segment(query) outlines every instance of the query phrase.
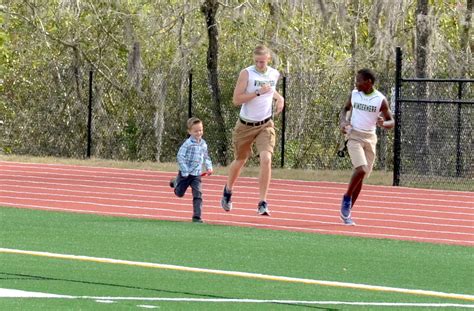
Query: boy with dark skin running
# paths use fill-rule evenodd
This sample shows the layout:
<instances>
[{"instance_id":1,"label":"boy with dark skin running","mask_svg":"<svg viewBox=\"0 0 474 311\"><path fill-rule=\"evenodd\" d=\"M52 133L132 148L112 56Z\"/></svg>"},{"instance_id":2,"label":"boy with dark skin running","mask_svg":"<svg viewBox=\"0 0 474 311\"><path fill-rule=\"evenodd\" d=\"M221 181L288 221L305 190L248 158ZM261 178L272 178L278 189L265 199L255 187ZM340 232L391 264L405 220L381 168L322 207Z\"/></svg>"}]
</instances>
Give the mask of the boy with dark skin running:
<instances>
[{"instance_id":1,"label":"boy with dark skin running","mask_svg":"<svg viewBox=\"0 0 474 311\"><path fill-rule=\"evenodd\" d=\"M362 188L364 178L369 175L372 170L375 161L377 140L376 131L377 126L388 129L394 128L394 120L387 100L384 95L374 88L375 76L373 72L369 69L362 69L357 72L356 81L356 89L352 91L340 114L340 128L342 133L348 135L347 147L354 169L347 190L343 196L341 207L340 216L345 225L356 225L351 216L351 210L355 203L359 195ZM347 119L348 112L351 112L350 120Z\"/></svg>"}]
</instances>

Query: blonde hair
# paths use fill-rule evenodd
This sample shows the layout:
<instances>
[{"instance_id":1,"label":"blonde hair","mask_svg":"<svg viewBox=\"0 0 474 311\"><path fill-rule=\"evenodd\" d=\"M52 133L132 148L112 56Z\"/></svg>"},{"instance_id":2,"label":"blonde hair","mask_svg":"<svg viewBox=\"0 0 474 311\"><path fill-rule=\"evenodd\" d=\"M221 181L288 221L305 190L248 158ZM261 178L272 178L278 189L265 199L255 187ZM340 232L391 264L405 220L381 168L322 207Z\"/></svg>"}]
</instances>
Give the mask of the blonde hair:
<instances>
[{"instance_id":1,"label":"blonde hair","mask_svg":"<svg viewBox=\"0 0 474 311\"><path fill-rule=\"evenodd\" d=\"M187 127L189 131L191 129L193 125L200 123L202 123L202 121L198 118L196 117L192 117L187 120Z\"/></svg>"},{"instance_id":2,"label":"blonde hair","mask_svg":"<svg viewBox=\"0 0 474 311\"><path fill-rule=\"evenodd\" d=\"M253 52L254 55L266 55L271 56L271 50L266 46L262 44L260 44L256 46Z\"/></svg>"}]
</instances>

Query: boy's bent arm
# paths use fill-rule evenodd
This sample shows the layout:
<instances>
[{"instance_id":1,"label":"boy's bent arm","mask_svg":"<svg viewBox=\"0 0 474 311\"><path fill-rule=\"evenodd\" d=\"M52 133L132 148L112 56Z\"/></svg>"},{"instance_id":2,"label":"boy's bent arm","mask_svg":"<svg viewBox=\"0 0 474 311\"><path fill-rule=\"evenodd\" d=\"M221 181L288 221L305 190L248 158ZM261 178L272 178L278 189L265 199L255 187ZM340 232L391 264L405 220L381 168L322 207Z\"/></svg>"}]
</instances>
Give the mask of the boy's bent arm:
<instances>
[{"instance_id":1,"label":"boy's bent arm","mask_svg":"<svg viewBox=\"0 0 474 311\"><path fill-rule=\"evenodd\" d=\"M388 103L386 99L385 98L382 102L381 108L381 112L383 119L381 123L379 124L378 125L384 128L389 129L393 128L395 124L395 120L394 119Z\"/></svg>"},{"instance_id":2,"label":"boy's bent arm","mask_svg":"<svg viewBox=\"0 0 474 311\"><path fill-rule=\"evenodd\" d=\"M189 169L186 162L186 156L187 148L186 141L180 148L177 155L177 160L179 168L180 171L183 177L185 177L189 175Z\"/></svg>"},{"instance_id":3,"label":"boy's bent arm","mask_svg":"<svg viewBox=\"0 0 474 311\"><path fill-rule=\"evenodd\" d=\"M351 95L349 95L349 97L345 104L344 105L340 113L340 117L339 120L340 124L339 125L342 132L345 133L345 128L348 124L349 126L351 121L347 120L347 113L351 110L352 106L351 99Z\"/></svg>"},{"instance_id":4,"label":"boy's bent arm","mask_svg":"<svg viewBox=\"0 0 474 311\"><path fill-rule=\"evenodd\" d=\"M207 143L204 147L204 162L205 166L208 171L212 171L213 169L212 165L212 161L209 155L208 150Z\"/></svg>"},{"instance_id":5,"label":"boy's bent arm","mask_svg":"<svg viewBox=\"0 0 474 311\"><path fill-rule=\"evenodd\" d=\"M281 96L277 90L275 90L273 96L273 97L276 101L276 114L278 114L283 110L284 106L284 100L283 96Z\"/></svg>"},{"instance_id":6,"label":"boy's bent arm","mask_svg":"<svg viewBox=\"0 0 474 311\"><path fill-rule=\"evenodd\" d=\"M239 106L243 104L256 97L257 95L254 93L246 93L246 90L249 76L248 72L245 69L240 72L234 91L233 96L233 102L235 106Z\"/></svg>"}]
</instances>

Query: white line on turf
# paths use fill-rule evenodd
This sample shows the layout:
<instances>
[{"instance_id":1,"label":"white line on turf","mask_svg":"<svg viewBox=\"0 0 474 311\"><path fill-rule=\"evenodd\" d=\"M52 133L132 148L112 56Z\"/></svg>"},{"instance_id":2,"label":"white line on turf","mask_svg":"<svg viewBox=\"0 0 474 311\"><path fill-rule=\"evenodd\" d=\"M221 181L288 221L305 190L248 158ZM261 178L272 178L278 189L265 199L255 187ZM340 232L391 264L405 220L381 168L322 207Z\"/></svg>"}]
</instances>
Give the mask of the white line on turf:
<instances>
[{"instance_id":1,"label":"white line on turf","mask_svg":"<svg viewBox=\"0 0 474 311\"><path fill-rule=\"evenodd\" d=\"M0 288L0 298L66 298L70 299L75 297L74 296L64 295L59 295L47 293L35 292L24 291L22 290L10 289Z\"/></svg>"},{"instance_id":2,"label":"white line on turf","mask_svg":"<svg viewBox=\"0 0 474 311\"><path fill-rule=\"evenodd\" d=\"M317 285L324 286L347 288L385 292L392 292L412 295L416 295L474 301L474 295L441 292L428 290L410 289L382 286L343 282L310 279L270 275L255 273L199 268L174 265L123 260L118 259L83 256L79 255L61 254L48 252L34 251L5 248L0 248L0 253L28 255L33 256L93 262L105 263L162 269L180 271L212 274L257 279L285 282Z\"/></svg>"},{"instance_id":3,"label":"white line on turf","mask_svg":"<svg viewBox=\"0 0 474 311\"><path fill-rule=\"evenodd\" d=\"M34 298L77 299L94 300L99 303L114 303L118 301L136 301L159 302L189 302L212 303L265 303L288 304L323 305L342 305L365 306L407 307L440 308L452 307L463 308L469 308L474 309L474 304L435 303L418 303L376 302L362 302L340 301L317 301L295 300L237 299L195 298L186 298L146 297L107 297L85 296L58 295L49 293L33 292L18 290L0 288L0 298ZM157 306L141 304L136 306L146 308L160 308Z\"/></svg>"}]
</instances>

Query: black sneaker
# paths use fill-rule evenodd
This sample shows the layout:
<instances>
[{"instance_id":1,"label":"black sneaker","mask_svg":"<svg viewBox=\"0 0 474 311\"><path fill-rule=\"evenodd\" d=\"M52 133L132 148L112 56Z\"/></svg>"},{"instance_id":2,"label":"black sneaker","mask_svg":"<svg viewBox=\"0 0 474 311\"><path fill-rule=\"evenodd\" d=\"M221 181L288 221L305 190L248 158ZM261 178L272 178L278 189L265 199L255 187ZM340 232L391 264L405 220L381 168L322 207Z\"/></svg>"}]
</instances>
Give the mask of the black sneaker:
<instances>
[{"instance_id":1,"label":"black sneaker","mask_svg":"<svg viewBox=\"0 0 474 311\"><path fill-rule=\"evenodd\" d=\"M258 205L258 210L257 210L259 215L266 216L270 216L270 215L267 202L265 201L260 201Z\"/></svg>"},{"instance_id":2,"label":"black sneaker","mask_svg":"<svg viewBox=\"0 0 474 311\"><path fill-rule=\"evenodd\" d=\"M227 190L227 189L226 185L224 188L223 195L221 201L221 205L223 209L227 212L231 210L232 208L232 203L231 199L232 195L232 192Z\"/></svg>"},{"instance_id":3,"label":"black sneaker","mask_svg":"<svg viewBox=\"0 0 474 311\"><path fill-rule=\"evenodd\" d=\"M202 219L197 217L193 217L192 220L193 223L203 223L203 220Z\"/></svg>"},{"instance_id":4,"label":"black sneaker","mask_svg":"<svg viewBox=\"0 0 474 311\"><path fill-rule=\"evenodd\" d=\"M176 178L172 178L169 183L169 184L171 188L175 188L176 187L175 183L176 185Z\"/></svg>"}]
</instances>

